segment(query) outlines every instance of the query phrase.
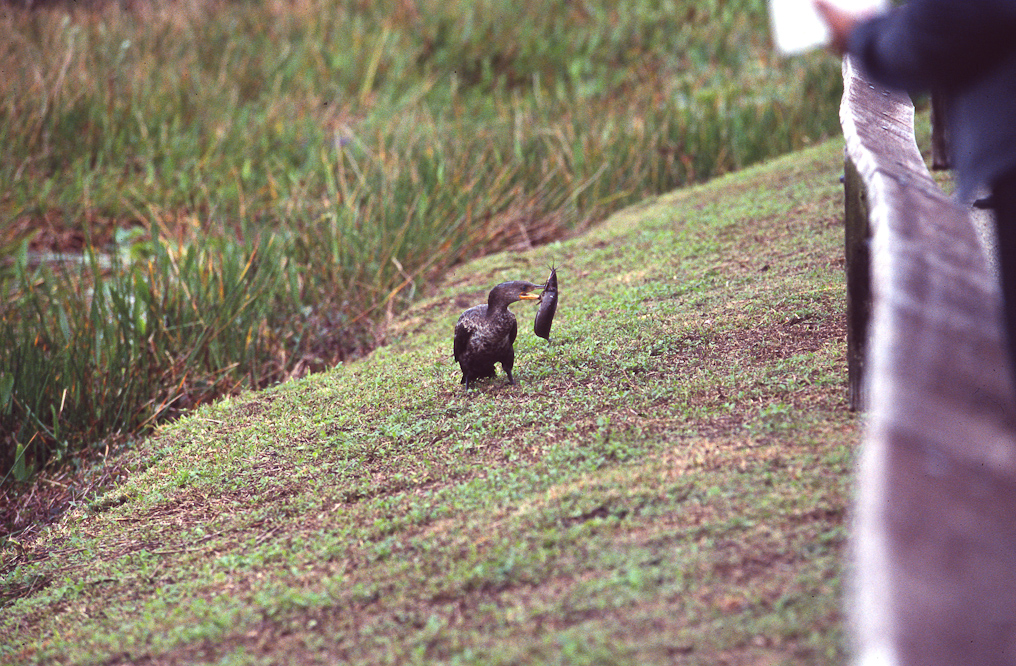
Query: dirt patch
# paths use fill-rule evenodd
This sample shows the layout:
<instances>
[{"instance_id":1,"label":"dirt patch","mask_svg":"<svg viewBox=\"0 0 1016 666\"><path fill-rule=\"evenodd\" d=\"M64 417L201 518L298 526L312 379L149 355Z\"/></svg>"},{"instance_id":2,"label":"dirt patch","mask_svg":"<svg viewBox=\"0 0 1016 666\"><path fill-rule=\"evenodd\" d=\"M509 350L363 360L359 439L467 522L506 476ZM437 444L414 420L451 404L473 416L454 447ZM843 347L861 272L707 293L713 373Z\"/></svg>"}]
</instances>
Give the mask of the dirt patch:
<instances>
[{"instance_id":1,"label":"dirt patch","mask_svg":"<svg viewBox=\"0 0 1016 666\"><path fill-rule=\"evenodd\" d=\"M141 226L139 222L131 220L116 220L94 216L70 222L63 213L54 213L33 217L24 216L11 222L6 234L11 238L29 238L29 250L38 253L65 254L81 254L89 246L102 249L113 247L117 230L125 230Z\"/></svg>"},{"instance_id":2,"label":"dirt patch","mask_svg":"<svg viewBox=\"0 0 1016 666\"><path fill-rule=\"evenodd\" d=\"M801 354L819 351L832 340L846 340L846 317L842 314L807 314L791 316L782 321L764 326L716 332L707 331L691 333L680 338L675 350L667 352L659 351L652 354L656 356L663 355L668 363L680 367L693 362L697 364L715 363L718 358L740 358L764 364ZM827 308L819 308L825 313L838 311L831 305Z\"/></svg>"},{"instance_id":3,"label":"dirt patch","mask_svg":"<svg viewBox=\"0 0 1016 666\"><path fill-rule=\"evenodd\" d=\"M77 470L66 467L42 470L29 484L8 483L0 484L0 543L5 539L14 550L25 547L47 525L57 522L68 508L81 503L121 484L136 470L137 461L128 456L108 456L98 452L92 452L81 458L82 466ZM9 551L5 548L0 573L7 572Z\"/></svg>"}]
</instances>

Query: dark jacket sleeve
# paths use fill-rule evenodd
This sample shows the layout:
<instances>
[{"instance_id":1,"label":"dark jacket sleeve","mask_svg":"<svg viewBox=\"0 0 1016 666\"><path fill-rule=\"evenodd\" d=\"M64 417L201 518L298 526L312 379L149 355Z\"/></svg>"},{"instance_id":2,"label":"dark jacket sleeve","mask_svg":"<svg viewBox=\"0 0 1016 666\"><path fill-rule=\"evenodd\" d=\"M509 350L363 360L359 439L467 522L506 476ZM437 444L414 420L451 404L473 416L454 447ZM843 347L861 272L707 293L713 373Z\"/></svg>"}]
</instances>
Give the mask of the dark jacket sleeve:
<instances>
[{"instance_id":1,"label":"dark jacket sleeve","mask_svg":"<svg viewBox=\"0 0 1016 666\"><path fill-rule=\"evenodd\" d=\"M1016 0L912 0L884 14L864 22L849 36L848 51L873 79L886 86L916 92L934 88L956 89L988 71L1016 46Z\"/></svg>"}]
</instances>

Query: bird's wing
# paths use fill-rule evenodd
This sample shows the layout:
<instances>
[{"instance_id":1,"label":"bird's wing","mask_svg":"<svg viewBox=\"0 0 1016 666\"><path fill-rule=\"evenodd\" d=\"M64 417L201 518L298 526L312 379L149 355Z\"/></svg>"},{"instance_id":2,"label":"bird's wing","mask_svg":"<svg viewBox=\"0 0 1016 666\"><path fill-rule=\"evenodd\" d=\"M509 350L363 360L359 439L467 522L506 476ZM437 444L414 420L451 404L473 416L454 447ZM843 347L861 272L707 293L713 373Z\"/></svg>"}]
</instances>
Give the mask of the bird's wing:
<instances>
[{"instance_id":1,"label":"bird's wing","mask_svg":"<svg viewBox=\"0 0 1016 666\"><path fill-rule=\"evenodd\" d=\"M464 321L459 321L456 325L454 334L453 353L453 358L457 361L468 345L473 333L472 327L466 325Z\"/></svg>"},{"instance_id":2,"label":"bird's wing","mask_svg":"<svg viewBox=\"0 0 1016 666\"><path fill-rule=\"evenodd\" d=\"M509 331L509 341L510 345L513 345L515 340L516 340L518 328L517 327L517 321L515 317L509 313L511 317L511 323Z\"/></svg>"}]
</instances>

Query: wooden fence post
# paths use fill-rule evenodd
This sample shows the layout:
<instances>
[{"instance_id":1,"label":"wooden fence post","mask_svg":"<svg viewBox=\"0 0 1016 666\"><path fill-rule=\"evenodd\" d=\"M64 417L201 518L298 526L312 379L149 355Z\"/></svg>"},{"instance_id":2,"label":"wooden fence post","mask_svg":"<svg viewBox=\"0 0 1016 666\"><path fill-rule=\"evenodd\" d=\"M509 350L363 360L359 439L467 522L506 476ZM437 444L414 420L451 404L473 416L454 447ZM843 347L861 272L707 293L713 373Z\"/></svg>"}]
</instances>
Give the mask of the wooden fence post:
<instances>
[{"instance_id":1,"label":"wooden fence post","mask_svg":"<svg viewBox=\"0 0 1016 666\"><path fill-rule=\"evenodd\" d=\"M950 157L950 149L947 119L947 111L946 97L940 93L933 92L930 97L931 119L931 140L932 170L946 170L951 168Z\"/></svg>"},{"instance_id":2,"label":"wooden fence post","mask_svg":"<svg viewBox=\"0 0 1016 666\"><path fill-rule=\"evenodd\" d=\"M845 154L844 167L845 214L845 252L847 323L847 346L849 406L852 411L863 410L865 405L864 392L864 364L871 299L869 254L870 230L868 220L869 215L864 182L849 156Z\"/></svg>"}]
</instances>

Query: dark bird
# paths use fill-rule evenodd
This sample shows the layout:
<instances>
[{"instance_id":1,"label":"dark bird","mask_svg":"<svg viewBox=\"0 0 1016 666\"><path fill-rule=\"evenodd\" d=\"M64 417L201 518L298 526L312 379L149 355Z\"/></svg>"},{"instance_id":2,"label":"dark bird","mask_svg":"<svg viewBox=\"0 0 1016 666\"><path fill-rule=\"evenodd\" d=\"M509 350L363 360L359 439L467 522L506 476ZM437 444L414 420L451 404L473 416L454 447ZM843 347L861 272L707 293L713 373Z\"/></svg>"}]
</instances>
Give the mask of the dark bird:
<instances>
[{"instance_id":1,"label":"dark bird","mask_svg":"<svg viewBox=\"0 0 1016 666\"><path fill-rule=\"evenodd\" d=\"M499 362L507 375L509 384L514 384L512 373L514 362L514 351L513 344L517 336L517 320L508 308L510 304L520 300L538 300L539 296L531 292L544 286L524 281L511 281L499 284L490 291L487 304L475 306L464 311L456 323L454 335L454 358L459 364L463 374L461 382L468 389L471 382L477 379L495 376L494 364Z\"/></svg>"}]
</instances>

